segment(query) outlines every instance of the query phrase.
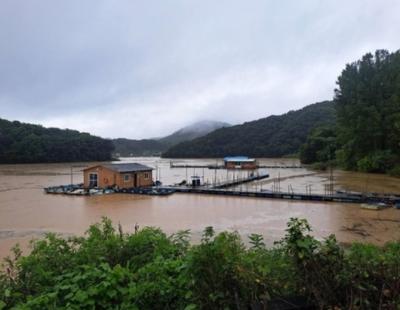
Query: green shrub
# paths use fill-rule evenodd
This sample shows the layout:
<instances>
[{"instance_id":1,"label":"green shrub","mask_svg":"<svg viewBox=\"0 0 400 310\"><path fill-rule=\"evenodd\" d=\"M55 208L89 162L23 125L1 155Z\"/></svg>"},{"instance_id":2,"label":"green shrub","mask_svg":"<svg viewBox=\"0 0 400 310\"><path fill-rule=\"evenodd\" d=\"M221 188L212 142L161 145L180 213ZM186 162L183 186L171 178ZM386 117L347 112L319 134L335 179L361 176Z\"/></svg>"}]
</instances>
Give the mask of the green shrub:
<instances>
[{"instance_id":1,"label":"green shrub","mask_svg":"<svg viewBox=\"0 0 400 310\"><path fill-rule=\"evenodd\" d=\"M366 172L381 172L383 173L390 170L394 165L395 161L395 157L393 155L390 151L378 151L364 157L357 162L357 167L359 171Z\"/></svg>"},{"instance_id":2,"label":"green shrub","mask_svg":"<svg viewBox=\"0 0 400 310\"><path fill-rule=\"evenodd\" d=\"M192 297L195 303L201 305L205 309L242 308L250 301L248 286L249 282L251 282L249 269L247 267L244 260L245 248L237 233L229 233L225 232L218 235L214 238L210 231L205 230L202 244L193 247L188 256L188 276L191 280L191 285Z\"/></svg>"},{"instance_id":3,"label":"green shrub","mask_svg":"<svg viewBox=\"0 0 400 310\"><path fill-rule=\"evenodd\" d=\"M311 169L321 171L325 171L327 170L329 166L328 163L321 162L317 162L311 165Z\"/></svg>"},{"instance_id":4,"label":"green shrub","mask_svg":"<svg viewBox=\"0 0 400 310\"><path fill-rule=\"evenodd\" d=\"M0 273L0 309L209 309L246 309L257 303L266 306L271 299L284 299L291 296L303 296L322 309L396 309L400 304L400 242L389 243L383 247L356 243L345 250L340 247L333 235L320 242L311 235L311 228L306 220L290 219L285 237L272 248L266 248L262 236L254 234L250 236L250 247L246 247L237 233L222 232L216 235L212 227L206 227L200 244L189 245L189 231L182 231L168 237L160 229L147 227L134 234L124 234L120 228L117 232L108 219L103 219L101 223L91 226L84 237L64 239L53 234L47 235L44 239L33 242L32 253L23 257L18 247L13 250L14 257L6 259L4 268Z\"/></svg>"},{"instance_id":5,"label":"green shrub","mask_svg":"<svg viewBox=\"0 0 400 310\"><path fill-rule=\"evenodd\" d=\"M397 165L393 167L393 168L389 170L389 175L396 177L400 177L400 164L397 164Z\"/></svg>"}]
</instances>

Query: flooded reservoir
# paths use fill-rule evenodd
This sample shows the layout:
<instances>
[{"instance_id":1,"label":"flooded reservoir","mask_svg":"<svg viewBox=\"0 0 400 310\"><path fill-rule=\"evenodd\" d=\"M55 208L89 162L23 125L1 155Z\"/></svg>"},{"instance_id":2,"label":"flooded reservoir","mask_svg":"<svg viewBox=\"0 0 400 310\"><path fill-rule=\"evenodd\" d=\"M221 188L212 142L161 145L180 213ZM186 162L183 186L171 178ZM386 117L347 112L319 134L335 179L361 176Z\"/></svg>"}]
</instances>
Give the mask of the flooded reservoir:
<instances>
[{"instance_id":1,"label":"flooded reservoir","mask_svg":"<svg viewBox=\"0 0 400 310\"><path fill-rule=\"evenodd\" d=\"M140 226L160 226L166 233L172 233L182 229L190 229L195 240L206 226L213 226L217 231L226 230L237 230L244 238L251 233L258 233L263 235L269 244L278 239L285 233L287 220L292 217L299 217L308 219L314 230L314 234L321 238L334 233L340 242L365 241L381 244L390 240L400 240L400 211L393 208L377 211L361 209L358 204L313 202L264 199L260 198L219 196L176 193L167 197L124 194L115 194L99 196L82 196L46 195L42 189L48 186L65 184L82 182L82 169L90 163L50 164L0 165L0 257L7 255L10 247L19 241L24 248L32 238L39 238L47 232L54 232L67 236L73 234L83 234L90 224L98 222L102 216L108 216L115 223L120 223L126 231L133 231L136 223ZM244 189L292 191L298 193L305 193L308 189L315 193L323 194L330 177L328 173L322 173L303 168L282 169L278 168L261 169L260 173L268 173L270 178L244 184ZM215 180L224 180L242 177L248 172L222 169L192 168L170 168L170 160L156 158L124 158L122 162L139 162L154 168L153 177L159 179L165 185L178 183L195 175L201 177L204 182L211 183ZM386 176L337 171L333 172L335 190L371 192L400 193L400 180ZM258 162L267 165L298 165L298 161L291 159L263 159ZM174 163L198 165L216 165L216 159L204 160L174 160Z\"/></svg>"}]
</instances>

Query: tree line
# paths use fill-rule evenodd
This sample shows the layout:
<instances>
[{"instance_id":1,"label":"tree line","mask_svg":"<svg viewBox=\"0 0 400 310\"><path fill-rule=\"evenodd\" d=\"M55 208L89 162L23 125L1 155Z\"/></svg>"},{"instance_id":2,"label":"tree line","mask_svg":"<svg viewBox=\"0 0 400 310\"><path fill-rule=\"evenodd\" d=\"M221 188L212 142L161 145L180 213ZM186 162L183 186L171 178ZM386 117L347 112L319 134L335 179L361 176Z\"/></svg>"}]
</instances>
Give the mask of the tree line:
<instances>
[{"instance_id":1,"label":"tree line","mask_svg":"<svg viewBox=\"0 0 400 310\"><path fill-rule=\"evenodd\" d=\"M51 162L95 161L103 161L111 159L111 153L114 148L112 141L91 135L87 133L82 133L74 130L53 128L45 128L41 126L23 123L16 121L11 122L0 118L0 163L28 163Z\"/></svg>"},{"instance_id":2,"label":"tree line","mask_svg":"<svg viewBox=\"0 0 400 310\"><path fill-rule=\"evenodd\" d=\"M385 172L400 176L400 50L390 54L387 50L377 50L374 54L368 53L359 60L347 65L338 78L334 101L337 120L335 126L325 126L314 130L308 137L307 141L301 148L300 157L303 163L326 163L330 161L346 169L367 172Z\"/></svg>"},{"instance_id":3,"label":"tree line","mask_svg":"<svg viewBox=\"0 0 400 310\"><path fill-rule=\"evenodd\" d=\"M137 140L121 138L117 138L112 140L115 148L113 153L121 157L138 156L150 156L159 155L169 147L161 141L153 139L147 139Z\"/></svg>"}]
</instances>

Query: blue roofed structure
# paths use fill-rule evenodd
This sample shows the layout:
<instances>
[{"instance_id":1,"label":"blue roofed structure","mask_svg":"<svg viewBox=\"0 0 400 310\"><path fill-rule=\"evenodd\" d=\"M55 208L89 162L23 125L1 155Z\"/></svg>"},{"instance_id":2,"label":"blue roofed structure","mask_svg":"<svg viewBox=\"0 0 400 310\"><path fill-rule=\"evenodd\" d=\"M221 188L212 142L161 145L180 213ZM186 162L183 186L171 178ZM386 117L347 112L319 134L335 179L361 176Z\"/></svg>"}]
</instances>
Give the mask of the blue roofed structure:
<instances>
[{"instance_id":1,"label":"blue roofed structure","mask_svg":"<svg viewBox=\"0 0 400 310\"><path fill-rule=\"evenodd\" d=\"M251 162L255 161L255 159L247 157L248 156L228 156L224 158L225 163L226 162Z\"/></svg>"},{"instance_id":2,"label":"blue roofed structure","mask_svg":"<svg viewBox=\"0 0 400 310\"><path fill-rule=\"evenodd\" d=\"M230 169L255 169L257 168L257 164L255 159L254 158L250 158L246 156L228 156L224 158L224 162L225 168Z\"/></svg>"}]
</instances>

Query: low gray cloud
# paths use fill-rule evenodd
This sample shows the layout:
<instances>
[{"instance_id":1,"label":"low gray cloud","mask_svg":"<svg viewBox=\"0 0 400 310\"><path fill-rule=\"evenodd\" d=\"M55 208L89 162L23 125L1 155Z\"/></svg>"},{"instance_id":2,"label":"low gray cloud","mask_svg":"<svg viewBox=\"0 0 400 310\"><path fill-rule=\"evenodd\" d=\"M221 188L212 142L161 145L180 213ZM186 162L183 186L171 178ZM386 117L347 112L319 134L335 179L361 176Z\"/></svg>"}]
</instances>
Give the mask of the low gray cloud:
<instances>
[{"instance_id":1,"label":"low gray cloud","mask_svg":"<svg viewBox=\"0 0 400 310\"><path fill-rule=\"evenodd\" d=\"M180 127L201 119L213 119L234 123L238 123L288 111L318 101L332 98L336 79L346 63L356 60L366 52L381 48L393 51L399 48L400 2L396 0L382 0L329 1L317 0L293 1L151 1L100 1L2 0L0 4L0 117L86 131L106 137L142 138L165 135Z\"/></svg>"}]
</instances>

